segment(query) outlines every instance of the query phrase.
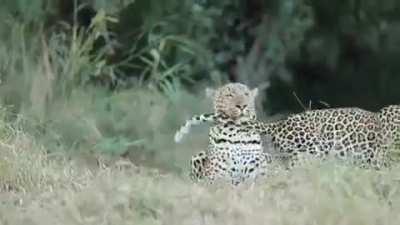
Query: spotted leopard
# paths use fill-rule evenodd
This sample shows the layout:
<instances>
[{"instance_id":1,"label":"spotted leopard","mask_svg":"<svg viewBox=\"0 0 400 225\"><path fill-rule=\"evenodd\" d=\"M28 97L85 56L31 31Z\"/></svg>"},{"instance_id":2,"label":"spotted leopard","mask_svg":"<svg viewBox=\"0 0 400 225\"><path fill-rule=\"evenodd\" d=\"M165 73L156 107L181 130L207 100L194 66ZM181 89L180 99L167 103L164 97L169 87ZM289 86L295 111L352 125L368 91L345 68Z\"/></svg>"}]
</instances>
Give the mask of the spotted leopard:
<instances>
[{"instance_id":1,"label":"spotted leopard","mask_svg":"<svg viewBox=\"0 0 400 225\"><path fill-rule=\"evenodd\" d=\"M400 123L400 107L396 106L390 106L376 113L354 107L348 108L338 108L306 111L302 113L291 115L284 119L273 122L263 122L253 119L241 123L242 128L248 133L254 132L263 136L270 136L274 151L278 151L276 160L288 159L289 163L288 168L293 168L303 157L325 159L330 156L352 162L363 167L368 167L381 168L387 164L386 159L387 149L395 143L399 143L398 138ZM211 121L214 115L209 114L207 116Z\"/></svg>"},{"instance_id":2,"label":"spotted leopard","mask_svg":"<svg viewBox=\"0 0 400 225\"><path fill-rule=\"evenodd\" d=\"M376 168L381 168L385 163L385 152L382 147L383 145L383 138L382 125L376 113L354 107L349 108L342 108L315 110L306 111L302 113L291 115L284 119L273 122L259 122L249 125L248 129L254 130L261 134L270 136L275 149L282 154L287 155L290 160L289 167L293 167L299 159L304 156L309 156L312 158L324 159L330 156L341 159L349 160L362 166L372 166Z\"/></svg>"},{"instance_id":3,"label":"spotted leopard","mask_svg":"<svg viewBox=\"0 0 400 225\"><path fill-rule=\"evenodd\" d=\"M398 155L400 148L400 105L389 105L379 110L378 114L378 119L381 125L381 133L382 139L380 142L381 147L386 154L393 152ZM391 157L387 159L391 160Z\"/></svg>"},{"instance_id":4,"label":"spotted leopard","mask_svg":"<svg viewBox=\"0 0 400 225\"><path fill-rule=\"evenodd\" d=\"M264 122L259 122L249 125L248 129L253 130L263 135L271 136L274 145L274 149L278 149L281 153L289 156L290 160L290 167L294 166L300 157L305 155L323 159L330 155L340 159L345 159L364 167L372 167L378 169L390 166L390 159L388 155L392 149L397 152L400 148L400 105L389 105L376 112L369 111L354 107L317 110L308 111L290 116L285 119L279 121L266 123Z\"/></svg>"},{"instance_id":5,"label":"spotted leopard","mask_svg":"<svg viewBox=\"0 0 400 225\"><path fill-rule=\"evenodd\" d=\"M190 175L193 180L198 181L206 180L209 184L217 180L225 180L235 185L264 176L266 175L271 158L269 154L263 152L263 147L260 135L256 132L249 132L246 128L249 122L256 119L255 101L258 91L257 89L250 90L247 86L239 83L230 83L215 90L208 89L207 95L213 98L214 111L215 113L196 116L186 122L184 126L175 134L175 141L179 142L186 133L188 133L191 126L197 124L205 122L212 122L213 124L209 132L209 143L206 151L202 151L191 158L190 162L191 170Z\"/></svg>"}]
</instances>

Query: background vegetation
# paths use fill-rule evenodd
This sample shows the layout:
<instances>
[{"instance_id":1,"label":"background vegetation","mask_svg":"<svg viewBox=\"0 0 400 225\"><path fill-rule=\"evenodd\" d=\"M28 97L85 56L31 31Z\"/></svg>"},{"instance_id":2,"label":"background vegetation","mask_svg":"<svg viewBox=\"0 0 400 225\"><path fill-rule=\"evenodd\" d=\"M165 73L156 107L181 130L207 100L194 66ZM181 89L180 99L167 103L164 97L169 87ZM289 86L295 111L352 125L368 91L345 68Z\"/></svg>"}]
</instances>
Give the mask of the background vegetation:
<instances>
[{"instance_id":1,"label":"background vegetation","mask_svg":"<svg viewBox=\"0 0 400 225\"><path fill-rule=\"evenodd\" d=\"M352 106L375 110L388 104L398 104L400 99L398 58L400 54L400 2L393 0L336 0L162 0L3 0L0 6L0 171L0 224L42 224L45 220L57 224L108 224L159 224L164 222L219 224L223 221L244 224L264 223L269 224L347 224L364 223L391 224L397 222L399 204L397 179L398 169L387 171L365 171L330 165L318 165L304 168L293 174L284 174L250 192L210 190L190 184L186 179L188 157L206 147L207 126L196 128L180 146L173 143L173 132L192 114L211 111L210 101L204 97L205 86L216 86L229 81L239 81L262 90L257 106L261 118L304 110L301 104L314 108Z\"/></svg>"}]
</instances>

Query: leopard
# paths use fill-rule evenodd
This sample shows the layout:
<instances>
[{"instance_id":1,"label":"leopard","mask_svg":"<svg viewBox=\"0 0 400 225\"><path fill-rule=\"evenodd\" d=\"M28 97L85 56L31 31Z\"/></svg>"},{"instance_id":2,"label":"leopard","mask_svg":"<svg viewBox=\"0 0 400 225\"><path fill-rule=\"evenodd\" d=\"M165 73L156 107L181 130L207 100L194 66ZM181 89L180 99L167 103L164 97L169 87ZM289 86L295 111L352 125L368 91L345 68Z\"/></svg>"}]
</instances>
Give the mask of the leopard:
<instances>
[{"instance_id":1,"label":"leopard","mask_svg":"<svg viewBox=\"0 0 400 225\"><path fill-rule=\"evenodd\" d=\"M267 122L259 121L254 117L241 123L241 127L249 134L253 133L263 136L269 136L273 146L274 150L278 151L278 156L273 159L281 161L284 159L289 162L287 169L294 168L301 160L303 156L319 159L325 159L331 156L335 158L350 162L358 165L364 168L372 168L379 169L391 166L387 155L391 147L400 149L400 105L389 105L376 112L370 111L356 107L347 107L309 110L299 113L290 115L277 121ZM204 164L203 160L207 155L203 152L192 158L193 168L198 168L200 175L202 167L197 166ZM212 121L217 120L217 116L213 114L206 114L205 118L197 117L192 120L194 124L204 121Z\"/></svg>"},{"instance_id":2,"label":"leopard","mask_svg":"<svg viewBox=\"0 0 400 225\"><path fill-rule=\"evenodd\" d=\"M324 160L328 158L332 158L358 165L363 168L373 168L377 169L388 167L387 155L387 149L395 143L400 143L399 139L400 115L400 106L391 106L382 109L380 112L373 112L356 107L322 109L316 110L308 110L304 112L290 115L277 121L267 122L259 121L254 118L252 120L244 121L240 124L246 133L254 133L264 136L270 137L274 151L277 151L272 158L270 154L271 161L276 161L285 165L286 170L290 170L294 168L298 165L302 165L304 159L313 159ZM213 121L214 114L207 114L208 121ZM203 158L205 154L199 154L199 159Z\"/></svg>"},{"instance_id":3,"label":"leopard","mask_svg":"<svg viewBox=\"0 0 400 225\"><path fill-rule=\"evenodd\" d=\"M382 139L380 143L381 147L386 154L388 154L387 158L386 166L390 166L391 162L398 161L392 157L393 155L388 153L394 153L399 155L400 145L400 105L389 105L384 107L378 111L378 119L381 124Z\"/></svg>"},{"instance_id":4,"label":"leopard","mask_svg":"<svg viewBox=\"0 0 400 225\"><path fill-rule=\"evenodd\" d=\"M288 162L287 169L292 169L305 158L317 159L322 160L329 158L337 159L358 165L363 168L374 168L379 169L387 166L385 145L390 141L385 139L386 134L385 127L391 127L391 125L382 123L382 114L373 112L356 107L344 107L340 108L333 108L312 110L290 115L280 120L271 122L264 122L258 121L248 124L247 129L253 130L261 135L267 135L271 137L271 141L274 147Z\"/></svg>"},{"instance_id":5,"label":"leopard","mask_svg":"<svg viewBox=\"0 0 400 225\"><path fill-rule=\"evenodd\" d=\"M258 94L258 88L251 89L247 86L241 83L229 83L216 89L208 88L206 90L207 96L212 99L213 103L214 112L194 116L185 123L175 134L175 142L180 142L183 136L189 132L191 126L207 122L213 123L209 130L208 147L191 157L190 162L190 177L193 181L198 182L205 181L208 185L221 180L236 186L237 185L251 181L255 181L268 175L268 167L271 163L272 159L271 155L264 151L263 142L259 133L252 131L249 133L245 126L248 122L256 120L255 100Z\"/></svg>"},{"instance_id":6,"label":"leopard","mask_svg":"<svg viewBox=\"0 0 400 225\"><path fill-rule=\"evenodd\" d=\"M396 152L400 149L400 105L388 105L375 112L355 107L349 107L333 108L314 110L308 110L304 112L290 115L278 121L270 122L265 122L257 121L246 128L249 130L253 130L262 135L266 135L270 136L274 147L289 160L288 168L293 168L300 160L304 155L312 158L325 159L330 156L339 159L350 162L364 168L371 168L378 169L389 168L393 161L388 155L392 150Z\"/></svg>"}]
</instances>

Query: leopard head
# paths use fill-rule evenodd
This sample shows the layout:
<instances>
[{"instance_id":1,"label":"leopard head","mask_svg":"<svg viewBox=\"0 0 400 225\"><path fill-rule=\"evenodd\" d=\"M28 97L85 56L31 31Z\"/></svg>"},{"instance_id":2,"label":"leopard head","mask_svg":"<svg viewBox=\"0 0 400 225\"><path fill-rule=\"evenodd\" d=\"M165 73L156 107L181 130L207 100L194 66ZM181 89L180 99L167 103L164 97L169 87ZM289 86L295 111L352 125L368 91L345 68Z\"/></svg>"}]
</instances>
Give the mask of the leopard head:
<instances>
[{"instance_id":1,"label":"leopard head","mask_svg":"<svg viewBox=\"0 0 400 225\"><path fill-rule=\"evenodd\" d=\"M258 90L257 88L250 90L246 85L239 83L229 83L215 90L209 88L206 90L207 96L213 99L214 110L215 113L223 115L235 120L242 119L247 120L256 119L255 103L255 99L258 94Z\"/></svg>"}]
</instances>

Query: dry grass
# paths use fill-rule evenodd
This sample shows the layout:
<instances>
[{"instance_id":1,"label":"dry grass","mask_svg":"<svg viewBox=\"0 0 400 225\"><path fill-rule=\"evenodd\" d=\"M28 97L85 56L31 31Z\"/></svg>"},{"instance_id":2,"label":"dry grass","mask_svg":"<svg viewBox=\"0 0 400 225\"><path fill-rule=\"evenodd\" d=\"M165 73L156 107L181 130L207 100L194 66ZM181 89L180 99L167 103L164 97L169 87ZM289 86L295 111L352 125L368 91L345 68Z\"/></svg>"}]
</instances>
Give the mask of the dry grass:
<instances>
[{"instance_id":1,"label":"dry grass","mask_svg":"<svg viewBox=\"0 0 400 225\"><path fill-rule=\"evenodd\" d=\"M1 144L1 170L2 187L0 209L0 224L16 225L21 224L72 224L248 224L397 224L400 218L400 194L399 189L400 167L385 171L372 171L352 168L331 163L327 163L304 166L293 172L280 174L252 187L246 186L235 189L228 187L205 187L189 183L187 178L178 174L161 174L157 171L148 168L138 167L123 161L112 162L103 167L94 167L74 159L68 160L63 156L49 156L44 149L23 133L18 134Z\"/></svg>"},{"instance_id":2,"label":"dry grass","mask_svg":"<svg viewBox=\"0 0 400 225\"><path fill-rule=\"evenodd\" d=\"M0 190L3 193L8 192L21 194L23 195L32 193L51 192L60 188L77 189L86 185L86 181L93 177L93 172L88 169L81 166L72 161L67 161L66 157L54 154L50 155L46 153L47 151L41 146L35 143L32 138L19 131L14 138L6 142L0 142L0 179L1 183Z\"/></svg>"}]
</instances>

